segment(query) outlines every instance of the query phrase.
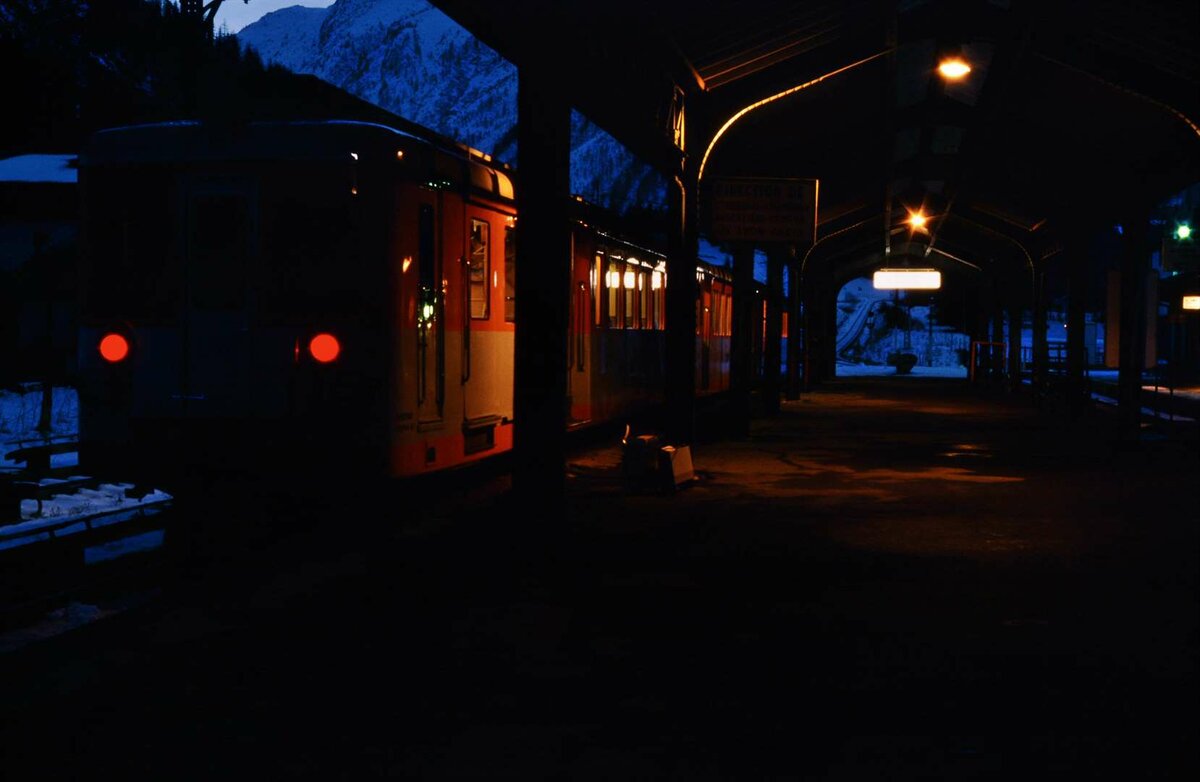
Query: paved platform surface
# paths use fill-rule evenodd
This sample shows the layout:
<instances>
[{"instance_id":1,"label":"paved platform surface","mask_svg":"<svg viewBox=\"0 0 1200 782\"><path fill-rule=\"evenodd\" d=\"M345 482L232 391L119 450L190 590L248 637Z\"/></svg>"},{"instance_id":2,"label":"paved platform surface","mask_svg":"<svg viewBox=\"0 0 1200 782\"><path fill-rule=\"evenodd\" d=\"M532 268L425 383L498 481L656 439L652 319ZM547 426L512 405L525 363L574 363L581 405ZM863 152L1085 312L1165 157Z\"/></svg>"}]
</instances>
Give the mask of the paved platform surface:
<instances>
[{"instance_id":1,"label":"paved platform surface","mask_svg":"<svg viewBox=\"0 0 1200 782\"><path fill-rule=\"evenodd\" d=\"M1197 671L1200 582L1200 443L1193 428L1147 428L1136 444L1119 441L1109 415L1098 407L1074 419L1003 393L986 394L957 382L886 378L833 382L753 424L748 437L708 439L692 447L698 481L674 493L630 493L621 480L619 442L603 441L571 454L566 519L529 519L513 506L504 478L446 480L438 503L405 488L363 507L342 497L321 503L258 496L252 513L202 525L188 552L127 610L0 656L4 690L0 756L10 779L777 780L1188 779L1200 768Z\"/></svg>"}]
</instances>

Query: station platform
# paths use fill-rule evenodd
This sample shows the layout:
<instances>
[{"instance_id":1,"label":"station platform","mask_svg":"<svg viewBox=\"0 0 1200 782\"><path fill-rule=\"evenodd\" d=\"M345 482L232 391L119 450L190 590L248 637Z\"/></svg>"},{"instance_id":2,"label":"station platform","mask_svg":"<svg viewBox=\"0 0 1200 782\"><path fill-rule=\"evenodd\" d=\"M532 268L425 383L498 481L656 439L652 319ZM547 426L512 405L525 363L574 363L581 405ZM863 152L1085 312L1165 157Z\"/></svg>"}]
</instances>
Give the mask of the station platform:
<instances>
[{"instance_id":1,"label":"station platform","mask_svg":"<svg viewBox=\"0 0 1200 782\"><path fill-rule=\"evenodd\" d=\"M1 754L14 779L63 779L95 773L138 779L675 780L1180 779L1200 771L1197 731L1200 570L1200 438L1194 422L1148 418L1138 440L1120 439L1112 409L1100 403L1071 415L1015 394L952 380L899 377L835 379L751 423L748 435L722 435L719 419L699 422L707 435L689 445L696 479L679 485L630 487L619 433L582 445L569 458L565 517L537 519L516 505L505 473L450 475L420 490L407 485L367 503L341 492L321 502L262 496L201 528L174 578L157 585L136 606L55 637L4 647Z\"/></svg>"}]
</instances>

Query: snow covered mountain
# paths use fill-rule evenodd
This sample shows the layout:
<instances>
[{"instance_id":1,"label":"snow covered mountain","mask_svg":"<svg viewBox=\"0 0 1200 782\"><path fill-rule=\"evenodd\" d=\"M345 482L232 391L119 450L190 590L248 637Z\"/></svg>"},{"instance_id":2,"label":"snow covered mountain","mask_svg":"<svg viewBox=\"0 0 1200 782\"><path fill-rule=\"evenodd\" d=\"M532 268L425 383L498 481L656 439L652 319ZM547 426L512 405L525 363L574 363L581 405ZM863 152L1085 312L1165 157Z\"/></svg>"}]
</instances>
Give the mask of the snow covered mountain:
<instances>
[{"instance_id":1,"label":"snow covered mountain","mask_svg":"<svg viewBox=\"0 0 1200 782\"><path fill-rule=\"evenodd\" d=\"M270 13L242 29L236 36L241 46L254 48L265 63L279 65L298 73L312 74L374 104L517 166L516 131L517 72L516 67L424 0L339 0L325 9L294 6ZM634 206L661 207L665 202L665 181L630 155L621 144L576 112L572 124L572 190L592 201L621 210Z\"/></svg>"}]
</instances>

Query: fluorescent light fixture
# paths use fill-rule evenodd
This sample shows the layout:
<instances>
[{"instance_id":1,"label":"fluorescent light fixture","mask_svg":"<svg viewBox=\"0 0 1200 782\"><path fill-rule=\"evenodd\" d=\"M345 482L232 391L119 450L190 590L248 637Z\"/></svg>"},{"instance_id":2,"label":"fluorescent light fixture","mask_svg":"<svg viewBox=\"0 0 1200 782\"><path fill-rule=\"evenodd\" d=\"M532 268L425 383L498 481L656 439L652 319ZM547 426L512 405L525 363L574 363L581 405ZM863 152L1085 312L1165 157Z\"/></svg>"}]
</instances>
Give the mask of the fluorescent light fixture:
<instances>
[{"instance_id":1,"label":"fluorescent light fixture","mask_svg":"<svg viewBox=\"0 0 1200 782\"><path fill-rule=\"evenodd\" d=\"M1186 310L1200 310L1200 295L1185 295L1182 299L1182 308Z\"/></svg>"},{"instance_id":2,"label":"fluorescent light fixture","mask_svg":"<svg viewBox=\"0 0 1200 782\"><path fill-rule=\"evenodd\" d=\"M874 289L886 290L903 289L919 289L932 290L941 288L941 272L934 269L900 269L881 269L875 272L873 278Z\"/></svg>"}]
</instances>

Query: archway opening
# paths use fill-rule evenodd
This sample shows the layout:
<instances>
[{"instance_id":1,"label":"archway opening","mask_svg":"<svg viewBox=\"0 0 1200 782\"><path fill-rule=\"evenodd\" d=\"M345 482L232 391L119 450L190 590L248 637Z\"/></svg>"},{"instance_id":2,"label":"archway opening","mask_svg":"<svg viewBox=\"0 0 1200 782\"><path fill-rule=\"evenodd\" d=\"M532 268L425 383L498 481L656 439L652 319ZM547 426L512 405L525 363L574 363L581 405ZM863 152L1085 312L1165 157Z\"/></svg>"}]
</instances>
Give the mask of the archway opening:
<instances>
[{"instance_id":1,"label":"archway opening","mask_svg":"<svg viewBox=\"0 0 1200 782\"><path fill-rule=\"evenodd\" d=\"M971 339L966 326L965 302L961 291L954 285L937 290L878 290L869 278L858 277L843 284L837 295L836 377L905 375L920 377L967 378L970 358Z\"/></svg>"}]
</instances>

